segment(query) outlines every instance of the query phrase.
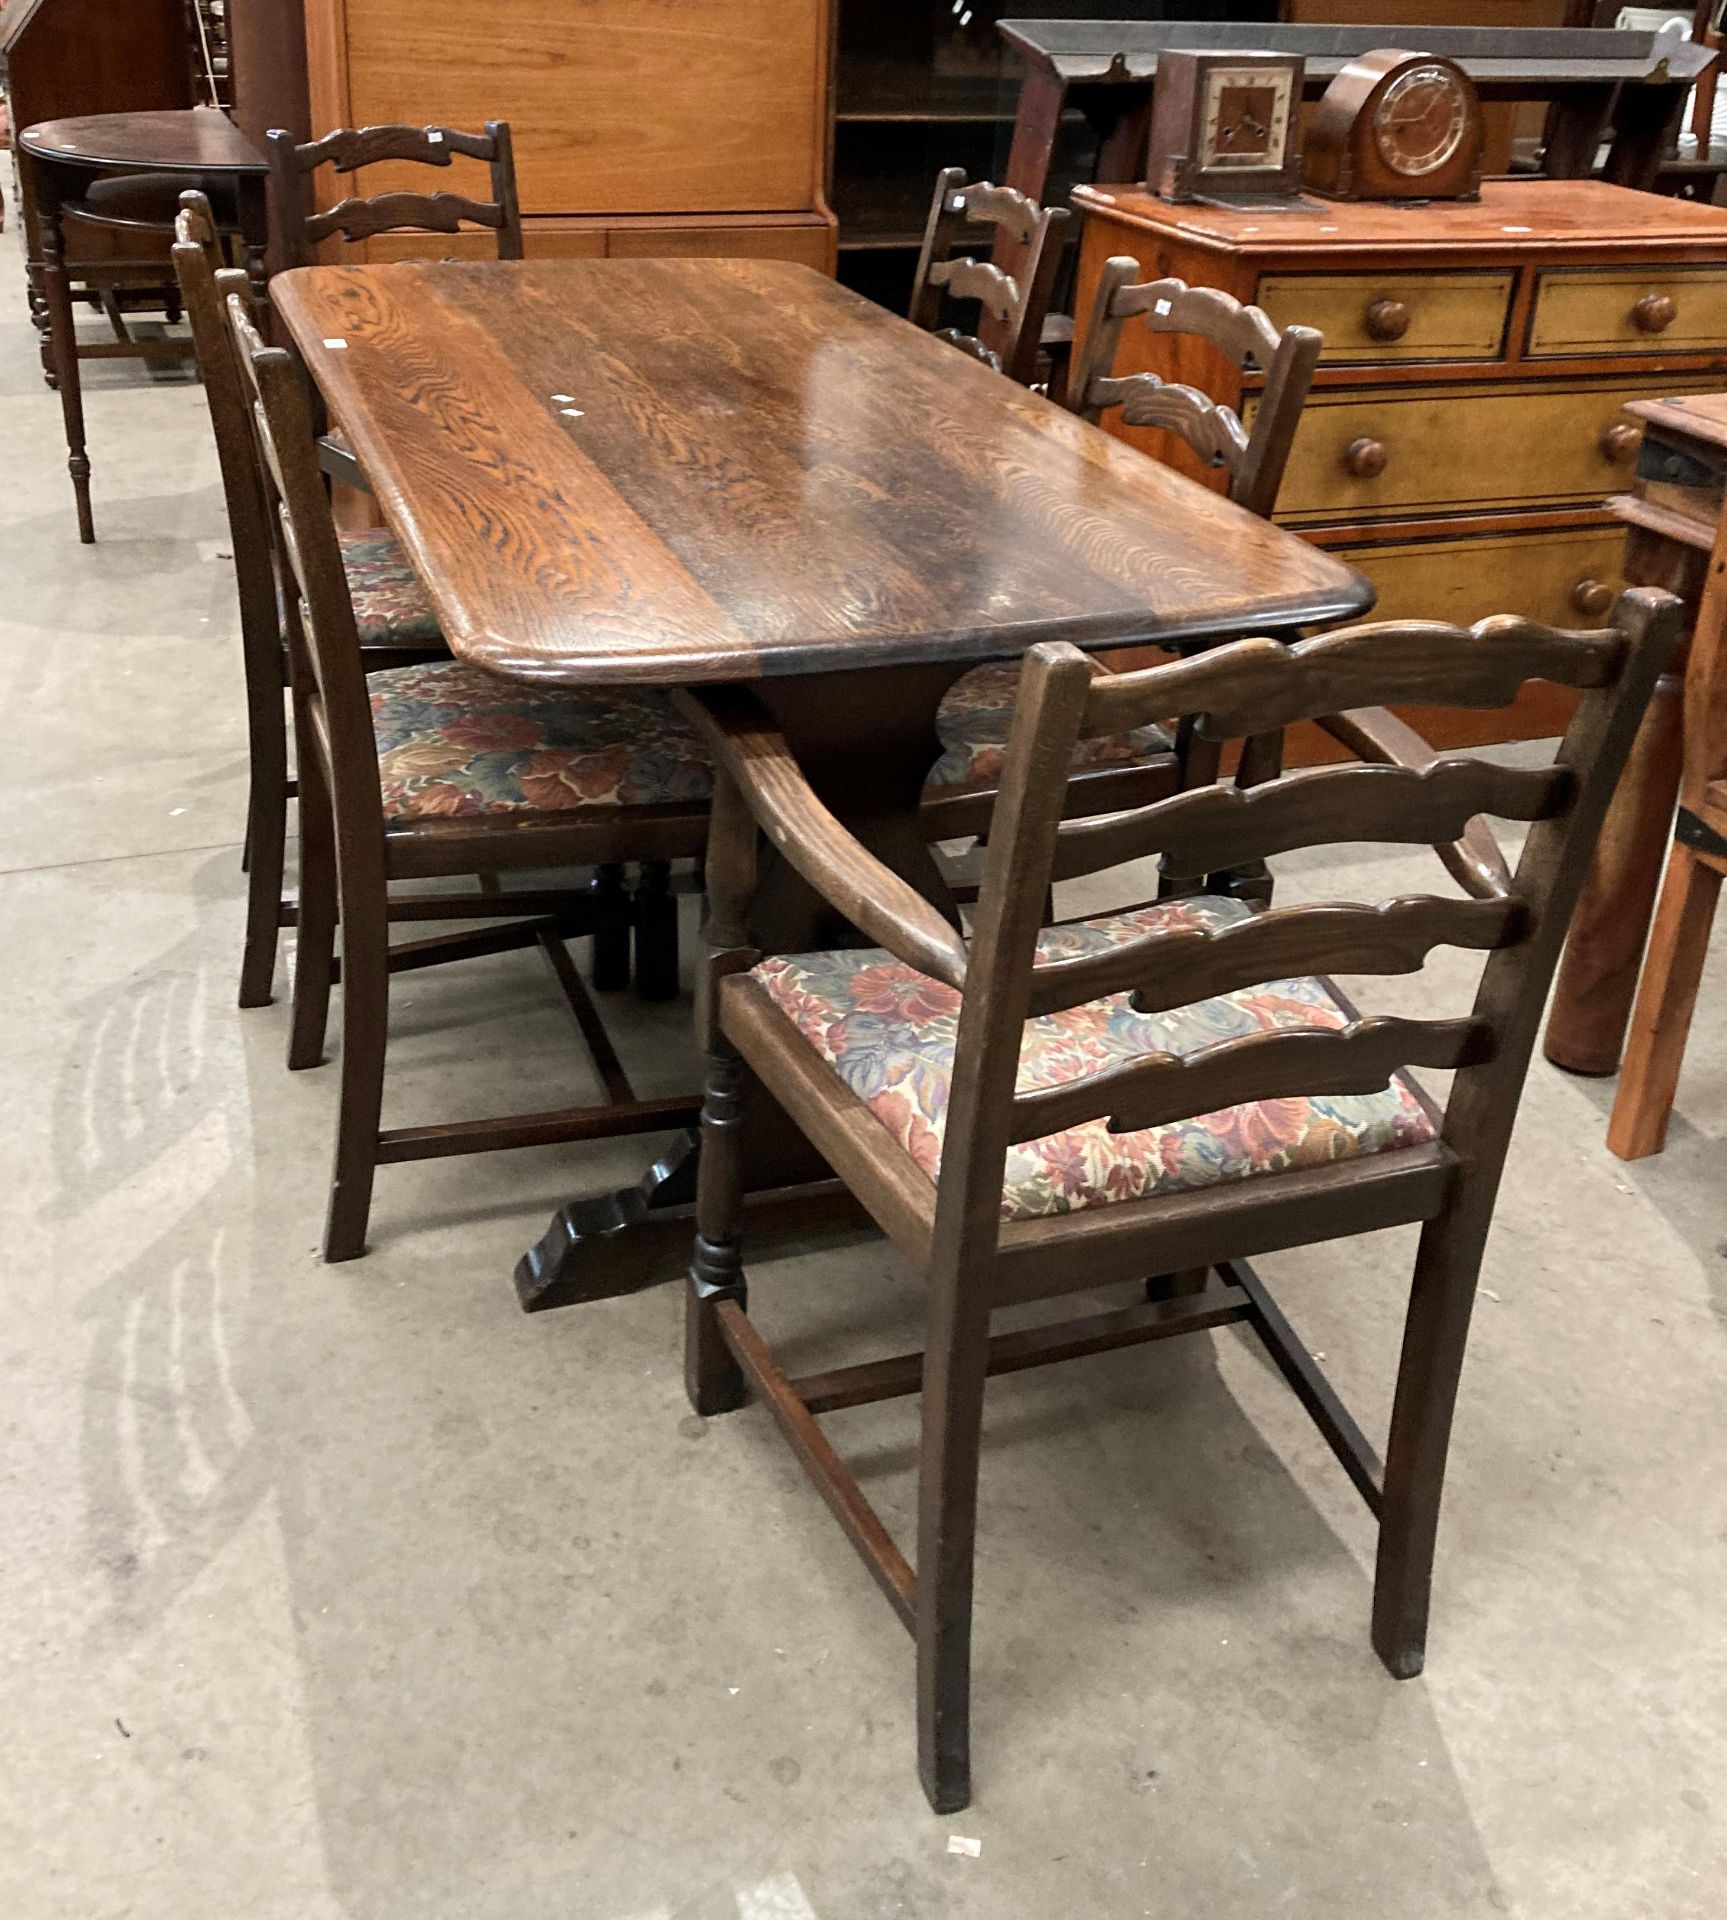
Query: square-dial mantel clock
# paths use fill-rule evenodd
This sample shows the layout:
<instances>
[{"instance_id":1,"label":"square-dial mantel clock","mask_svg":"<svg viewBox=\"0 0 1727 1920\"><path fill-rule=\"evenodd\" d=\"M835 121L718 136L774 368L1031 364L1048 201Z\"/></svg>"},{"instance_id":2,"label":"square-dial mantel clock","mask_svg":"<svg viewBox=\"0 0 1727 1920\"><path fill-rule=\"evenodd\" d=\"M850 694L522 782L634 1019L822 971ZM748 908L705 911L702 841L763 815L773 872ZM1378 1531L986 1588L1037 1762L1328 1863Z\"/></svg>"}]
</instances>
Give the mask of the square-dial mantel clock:
<instances>
[{"instance_id":1,"label":"square-dial mantel clock","mask_svg":"<svg viewBox=\"0 0 1727 1920\"><path fill-rule=\"evenodd\" d=\"M1252 52L1202 52L1171 49L1159 55L1154 85L1147 179L1149 189L1167 200L1259 204L1272 200L1293 200L1298 196L1300 163L1295 149L1304 67L1300 56Z\"/></svg>"}]
</instances>

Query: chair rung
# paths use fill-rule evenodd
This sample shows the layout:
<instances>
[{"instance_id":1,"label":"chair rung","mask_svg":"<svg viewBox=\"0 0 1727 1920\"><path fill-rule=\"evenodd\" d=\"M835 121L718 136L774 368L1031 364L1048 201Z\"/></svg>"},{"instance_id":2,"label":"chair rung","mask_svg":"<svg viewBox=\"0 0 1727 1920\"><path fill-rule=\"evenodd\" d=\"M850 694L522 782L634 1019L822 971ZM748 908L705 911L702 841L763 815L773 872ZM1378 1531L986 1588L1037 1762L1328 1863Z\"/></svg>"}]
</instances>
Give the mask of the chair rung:
<instances>
[{"instance_id":1,"label":"chair rung","mask_svg":"<svg viewBox=\"0 0 1727 1920\"><path fill-rule=\"evenodd\" d=\"M998 1335L989 1342L987 1372L993 1376L1249 1319L1252 1310L1247 1293L1239 1286L1229 1285L1201 1294ZM916 1393L921 1389L923 1354L910 1353L789 1381L789 1389L813 1415Z\"/></svg>"},{"instance_id":2,"label":"chair rung","mask_svg":"<svg viewBox=\"0 0 1727 1920\"><path fill-rule=\"evenodd\" d=\"M723 1337L742 1371L769 1409L810 1480L819 1491L907 1630L915 1631L915 1574L848 1469L839 1457L757 1333L743 1308L734 1301L722 1301L715 1309Z\"/></svg>"},{"instance_id":3,"label":"chair rung","mask_svg":"<svg viewBox=\"0 0 1727 1920\"><path fill-rule=\"evenodd\" d=\"M696 1124L702 1104L696 1096L637 1101L631 1104L577 1107L515 1117L380 1130L376 1158L378 1165L483 1152L673 1130Z\"/></svg>"},{"instance_id":4,"label":"chair rung","mask_svg":"<svg viewBox=\"0 0 1727 1920\"><path fill-rule=\"evenodd\" d=\"M1217 1271L1243 1292L1250 1304L1249 1321L1273 1361L1314 1422L1373 1515L1379 1518L1383 1503L1383 1468L1375 1451L1252 1267L1243 1260L1220 1261Z\"/></svg>"},{"instance_id":5,"label":"chair rung","mask_svg":"<svg viewBox=\"0 0 1727 1920\"><path fill-rule=\"evenodd\" d=\"M389 913L390 921L554 917L573 934L586 930L582 924L618 917L616 910L597 903L580 890L527 890L487 893L390 894Z\"/></svg>"},{"instance_id":6,"label":"chair rung","mask_svg":"<svg viewBox=\"0 0 1727 1920\"><path fill-rule=\"evenodd\" d=\"M498 954L537 946L543 933L566 931L557 920L536 918L478 930L437 935L391 946L388 963L392 974L417 970L458 960Z\"/></svg>"}]
</instances>

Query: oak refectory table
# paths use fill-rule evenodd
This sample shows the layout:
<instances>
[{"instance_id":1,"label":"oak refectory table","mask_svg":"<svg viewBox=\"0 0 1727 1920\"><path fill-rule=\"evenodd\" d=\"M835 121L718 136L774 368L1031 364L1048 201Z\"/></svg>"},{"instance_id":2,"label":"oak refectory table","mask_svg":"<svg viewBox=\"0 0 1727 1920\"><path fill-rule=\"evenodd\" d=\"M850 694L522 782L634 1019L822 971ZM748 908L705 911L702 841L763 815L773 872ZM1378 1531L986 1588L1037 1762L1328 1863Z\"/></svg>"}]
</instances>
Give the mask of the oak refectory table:
<instances>
[{"instance_id":1,"label":"oak refectory table","mask_svg":"<svg viewBox=\"0 0 1727 1920\"><path fill-rule=\"evenodd\" d=\"M1365 612L1373 589L1350 567L1136 452L807 268L765 260L675 260L314 266L273 281L275 307L425 586L457 658L537 686L748 684L779 724L822 800L869 848L957 921L957 910L925 843L919 810L942 695L967 668L1061 638L1090 649L1292 631ZM568 1204L517 1268L518 1291L529 1308L606 1297L679 1274L689 1252L693 1140L659 1162L637 1189ZM766 865L751 934L766 952L793 952L857 939L782 862ZM752 1190L793 1220L827 1172L787 1119L750 1125Z\"/></svg>"}]
</instances>

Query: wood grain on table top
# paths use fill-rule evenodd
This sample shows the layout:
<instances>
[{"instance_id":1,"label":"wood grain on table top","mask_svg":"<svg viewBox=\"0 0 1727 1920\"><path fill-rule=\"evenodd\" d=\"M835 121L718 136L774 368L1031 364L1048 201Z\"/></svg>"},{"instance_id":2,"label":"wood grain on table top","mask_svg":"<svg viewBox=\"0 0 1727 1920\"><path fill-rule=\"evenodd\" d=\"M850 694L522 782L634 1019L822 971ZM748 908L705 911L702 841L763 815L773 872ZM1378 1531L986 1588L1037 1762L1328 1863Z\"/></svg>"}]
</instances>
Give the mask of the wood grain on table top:
<instances>
[{"instance_id":1,"label":"wood grain on table top","mask_svg":"<svg viewBox=\"0 0 1727 1920\"><path fill-rule=\"evenodd\" d=\"M1348 252L1363 248L1394 250L1401 256L1466 251L1473 255L1502 243L1517 251L1646 246L1668 253L1686 242L1727 253L1727 209L1630 190L1594 180L1495 178L1482 181L1480 200L1418 203L1337 202L1306 195L1296 205L1280 210L1219 208L1165 201L1135 186L1080 186L1074 193L1075 204L1128 225L1163 231L1176 227L1189 242L1270 252Z\"/></svg>"},{"instance_id":2,"label":"wood grain on table top","mask_svg":"<svg viewBox=\"0 0 1727 1920\"><path fill-rule=\"evenodd\" d=\"M780 262L671 260L405 264L296 270L272 283L279 313L352 444L462 658L539 682L699 682L920 661L1011 657L1047 637L1093 646L1286 626L1363 611L1372 591L1350 568L1153 462L809 269Z\"/></svg>"},{"instance_id":3,"label":"wood grain on table top","mask_svg":"<svg viewBox=\"0 0 1727 1920\"><path fill-rule=\"evenodd\" d=\"M268 170L264 156L222 112L208 108L116 112L46 121L20 131L19 143L33 153L90 165L126 166L166 171L223 171L262 174Z\"/></svg>"}]
</instances>

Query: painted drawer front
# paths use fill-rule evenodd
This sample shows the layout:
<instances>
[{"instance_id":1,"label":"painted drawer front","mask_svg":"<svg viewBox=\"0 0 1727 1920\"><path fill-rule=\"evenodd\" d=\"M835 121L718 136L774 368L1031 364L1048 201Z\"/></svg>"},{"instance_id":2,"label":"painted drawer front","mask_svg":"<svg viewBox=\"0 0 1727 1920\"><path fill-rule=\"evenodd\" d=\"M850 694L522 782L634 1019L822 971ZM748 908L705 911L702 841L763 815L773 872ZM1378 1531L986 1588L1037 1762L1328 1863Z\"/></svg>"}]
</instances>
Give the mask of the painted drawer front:
<instances>
[{"instance_id":1,"label":"painted drawer front","mask_svg":"<svg viewBox=\"0 0 1727 1920\"><path fill-rule=\"evenodd\" d=\"M1656 268L1649 269L1549 270L1540 276L1527 351L1533 356L1639 352L1693 352L1727 348L1727 268Z\"/></svg>"},{"instance_id":2,"label":"painted drawer front","mask_svg":"<svg viewBox=\"0 0 1727 1920\"><path fill-rule=\"evenodd\" d=\"M1396 361L1414 359L1498 359L1502 352L1513 273L1406 273L1394 271L1382 275L1338 274L1275 274L1260 279L1257 299L1280 328L1295 323L1317 328L1325 338L1322 361Z\"/></svg>"},{"instance_id":3,"label":"painted drawer front","mask_svg":"<svg viewBox=\"0 0 1727 1920\"><path fill-rule=\"evenodd\" d=\"M1710 376L1686 381L1575 381L1537 385L1509 384L1315 393L1308 405L1294 443L1279 502L1279 518L1348 520L1365 517L1503 509L1599 500L1628 484L1641 434L1622 412L1625 402L1661 393L1708 388Z\"/></svg>"},{"instance_id":4,"label":"painted drawer front","mask_svg":"<svg viewBox=\"0 0 1727 1920\"><path fill-rule=\"evenodd\" d=\"M1379 591L1373 618L1426 618L1468 624L1494 613L1513 613L1554 626L1577 628L1603 625L1622 583L1624 529L1615 526L1337 549L1337 555L1367 575Z\"/></svg>"}]
</instances>

